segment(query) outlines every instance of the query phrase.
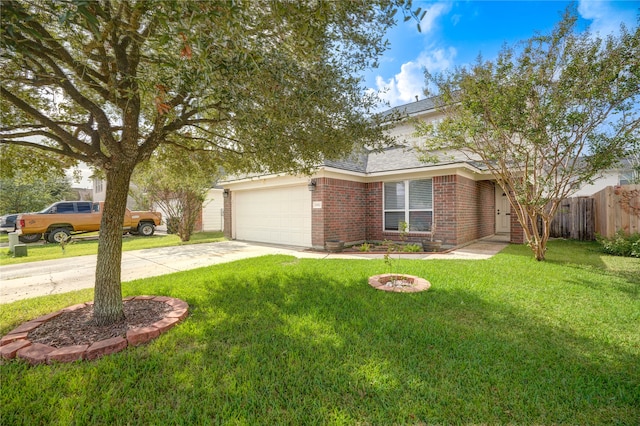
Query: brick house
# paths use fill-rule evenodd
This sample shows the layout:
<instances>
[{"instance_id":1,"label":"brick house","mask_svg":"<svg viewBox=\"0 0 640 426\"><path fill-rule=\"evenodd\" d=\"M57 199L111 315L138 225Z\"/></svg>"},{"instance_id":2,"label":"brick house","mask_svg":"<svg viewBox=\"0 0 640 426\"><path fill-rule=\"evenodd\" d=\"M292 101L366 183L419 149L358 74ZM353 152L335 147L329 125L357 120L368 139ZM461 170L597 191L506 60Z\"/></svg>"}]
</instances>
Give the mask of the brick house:
<instances>
[{"instance_id":1,"label":"brick house","mask_svg":"<svg viewBox=\"0 0 640 426\"><path fill-rule=\"evenodd\" d=\"M327 240L343 240L346 244L399 239L399 223L406 222L409 226L408 241L417 241L430 238L433 230L436 239L442 240L444 246L452 247L495 234L510 234L510 241L521 243L524 235L515 217L511 215L506 195L490 174L479 164L461 155L453 158L445 157L438 163L424 163L411 147L416 140L412 137L414 125L406 119L393 128L393 135L404 141L403 145L389 148L381 152L366 152L342 161L327 161L310 177L279 174L231 179L221 183L224 189L224 232L228 238L251 241L307 247L322 249ZM426 99L396 108L408 116L424 120L436 120L438 116L431 99Z\"/></svg>"}]
</instances>

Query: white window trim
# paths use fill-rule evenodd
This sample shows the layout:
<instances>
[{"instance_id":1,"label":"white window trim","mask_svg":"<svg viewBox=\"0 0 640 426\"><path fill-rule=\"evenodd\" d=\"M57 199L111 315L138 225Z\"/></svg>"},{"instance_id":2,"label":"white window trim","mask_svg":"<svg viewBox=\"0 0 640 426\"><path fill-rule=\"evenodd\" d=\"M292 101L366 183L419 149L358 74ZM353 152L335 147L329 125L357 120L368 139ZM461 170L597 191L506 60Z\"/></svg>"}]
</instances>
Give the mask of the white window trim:
<instances>
[{"instance_id":1,"label":"white window trim","mask_svg":"<svg viewBox=\"0 0 640 426\"><path fill-rule=\"evenodd\" d=\"M400 230L390 230L386 229L386 212L404 212L405 219L404 222L409 224L409 228L411 227L411 223L409 221L410 212L431 212L432 224L435 222L434 211L433 178L424 178L422 179L407 179L400 181L393 181L383 182L382 207L383 213L382 228L383 232L390 233L400 233ZM409 207L410 204L409 199L409 181L420 181L422 180L431 180L432 183L431 200L432 209L416 209L410 210ZM403 182L405 188L404 209L385 209L386 191L386 184ZM422 234L431 232L429 231L412 231L408 228L407 233Z\"/></svg>"}]
</instances>

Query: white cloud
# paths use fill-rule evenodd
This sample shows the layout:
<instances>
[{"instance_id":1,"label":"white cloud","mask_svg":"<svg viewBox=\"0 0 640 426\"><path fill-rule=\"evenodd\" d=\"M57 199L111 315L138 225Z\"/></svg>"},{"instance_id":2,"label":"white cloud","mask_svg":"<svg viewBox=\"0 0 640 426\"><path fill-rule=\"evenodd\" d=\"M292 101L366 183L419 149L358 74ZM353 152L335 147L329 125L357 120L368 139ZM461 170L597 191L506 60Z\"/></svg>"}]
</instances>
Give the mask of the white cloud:
<instances>
[{"instance_id":1,"label":"white cloud","mask_svg":"<svg viewBox=\"0 0 640 426\"><path fill-rule=\"evenodd\" d=\"M599 33L600 37L619 33L620 23L625 23L629 28L634 26L635 18L635 13L633 9L625 10L618 10L614 8L611 2L600 0L580 0L578 8L578 12L584 19L591 20L590 28L593 34Z\"/></svg>"},{"instance_id":2,"label":"white cloud","mask_svg":"<svg viewBox=\"0 0 640 426\"><path fill-rule=\"evenodd\" d=\"M431 50L423 51L415 60L402 64L400 72L390 79L386 81L380 76L376 76L376 88L381 91L380 97L388 102L393 106L415 101L415 97L424 98L424 90L425 84L424 71L425 69L433 73L441 72L453 66L457 52L455 48L451 47L447 48L436 48Z\"/></svg>"},{"instance_id":3,"label":"white cloud","mask_svg":"<svg viewBox=\"0 0 640 426\"><path fill-rule=\"evenodd\" d=\"M401 65L399 73L387 80L378 74L375 81L376 89L380 92L379 97L386 101L392 106L399 105L415 101L417 97L424 98L425 79L424 74L425 68L431 72L440 72L452 66L457 53L456 48L429 47L422 51L416 58ZM436 31L438 22L441 17L445 16L451 11L453 2L446 1L433 4L427 8L427 13L420 23L422 35ZM458 16L452 19L459 19Z\"/></svg>"},{"instance_id":4,"label":"white cloud","mask_svg":"<svg viewBox=\"0 0 640 426\"><path fill-rule=\"evenodd\" d=\"M426 9L428 11L420 24L422 33L427 33L433 30L436 24L436 20L441 16L445 15L451 10L452 6L452 2L444 2L442 3L436 3Z\"/></svg>"}]
</instances>

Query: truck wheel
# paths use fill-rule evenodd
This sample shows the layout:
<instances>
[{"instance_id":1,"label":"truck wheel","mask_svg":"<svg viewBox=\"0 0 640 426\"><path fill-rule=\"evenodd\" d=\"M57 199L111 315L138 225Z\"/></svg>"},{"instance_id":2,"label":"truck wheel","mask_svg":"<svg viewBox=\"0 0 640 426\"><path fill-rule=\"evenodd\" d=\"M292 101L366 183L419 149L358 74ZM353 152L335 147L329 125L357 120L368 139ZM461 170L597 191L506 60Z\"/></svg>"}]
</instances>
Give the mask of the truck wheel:
<instances>
[{"instance_id":1,"label":"truck wheel","mask_svg":"<svg viewBox=\"0 0 640 426\"><path fill-rule=\"evenodd\" d=\"M146 223L140 223L137 230L138 233L143 236L151 236L155 233L155 228L154 224L145 222Z\"/></svg>"},{"instance_id":2,"label":"truck wheel","mask_svg":"<svg viewBox=\"0 0 640 426\"><path fill-rule=\"evenodd\" d=\"M18 238L20 242L25 243L31 243L39 241L42 237L42 234L27 234L25 235L20 235Z\"/></svg>"},{"instance_id":3,"label":"truck wheel","mask_svg":"<svg viewBox=\"0 0 640 426\"><path fill-rule=\"evenodd\" d=\"M65 240L66 239L70 236L70 232L66 229L62 228L52 230L49 234L48 241L51 243L60 243L60 242Z\"/></svg>"}]
</instances>

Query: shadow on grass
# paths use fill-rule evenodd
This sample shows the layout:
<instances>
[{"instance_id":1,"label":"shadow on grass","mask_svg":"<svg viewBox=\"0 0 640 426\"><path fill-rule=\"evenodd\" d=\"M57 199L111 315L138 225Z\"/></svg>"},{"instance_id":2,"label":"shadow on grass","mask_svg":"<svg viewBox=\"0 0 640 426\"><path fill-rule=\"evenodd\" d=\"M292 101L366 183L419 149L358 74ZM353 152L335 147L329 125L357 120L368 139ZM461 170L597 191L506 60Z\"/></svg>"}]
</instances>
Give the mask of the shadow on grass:
<instances>
[{"instance_id":1,"label":"shadow on grass","mask_svg":"<svg viewBox=\"0 0 640 426\"><path fill-rule=\"evenodd\" d=\"M189 319L154 342L93 363L27 368L16 362L7 367L3 378L21 391L13 393L3 384L3 423L32 418L37 423L157 423L318 424L521 423L632 423L640 414L638 352L617 342L576 332L573 326L554 326L540 317L484 296L492 283L472 287L456 281L456 263L407 263L408 267L422 268L421 276L436 277L431 291L415 294L398 294L376 291L367 285L367 277L385 268L383 261L307 261L275 256L203 269L199 276L186 283L178 273L153 280L153 291L148 280L128 286L127 292L165 294L184 299L191 305ZM454 275L451 281L439 277ZM442 264L452 269L442 272Z\"/></svg>"}]
</instances>

